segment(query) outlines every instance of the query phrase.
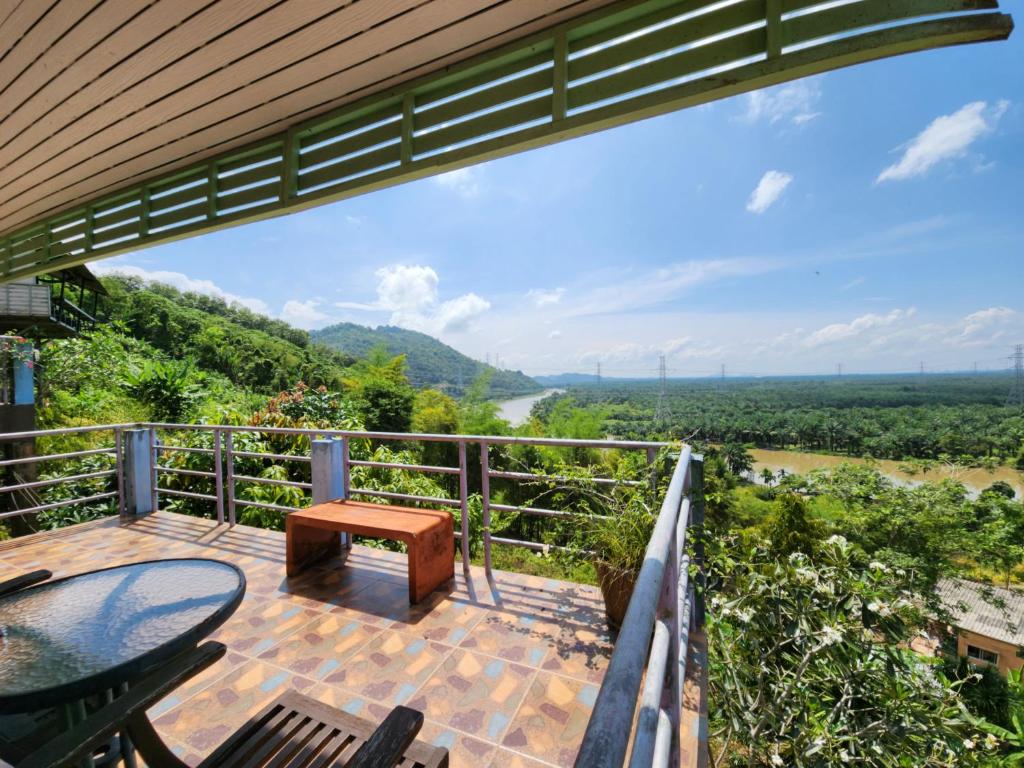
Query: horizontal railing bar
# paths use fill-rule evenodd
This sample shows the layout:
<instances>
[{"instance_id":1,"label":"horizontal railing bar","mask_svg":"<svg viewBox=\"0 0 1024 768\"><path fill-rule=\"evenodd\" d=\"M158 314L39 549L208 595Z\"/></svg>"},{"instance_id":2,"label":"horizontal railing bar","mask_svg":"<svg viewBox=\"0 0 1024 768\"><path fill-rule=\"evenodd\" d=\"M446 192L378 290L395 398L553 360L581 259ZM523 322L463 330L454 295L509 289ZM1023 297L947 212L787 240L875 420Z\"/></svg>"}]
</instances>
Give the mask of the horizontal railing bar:
<instances>
[{"instance_id":1,"label":"horizontal railing bar","mask_svg":"<svg viewBox=\"0 0 1024 768\"><path fill-rule=\"evenodd\" d=\"M40 456L35 456L4 460L0 461L0 467L43 462L43 461L78 458L85 456L103 454L114 454L115 450L112 446L108 448L94 449L58 454L52 454Z\"/></svg>"},{"instance_id":2,"label":"horizontal railing bar","mask_svg":"<svg viewBox=\"0 0 1024 768\"><path fill-rule=\"evenodd\" d=\"M658 620L655 624L640 704L641 708L636 724L636 729L630 763L630 768L645 768L651 765L658 726L658 717L665 686L665 675L669 662L670 641L672 632L665 620Z\"/></svg>"},{"instance_id":3,"label":"horizontal railing bar","mask_svg":"<svg viewBox=\"0 0 1024 768\"><path fill-rule=\"evenodd\" d=\"M457 500L434 497L370 490L366 490L354 488L350 488L348 492L352 495L363 495L391 499L452 506L461 506L461 501Z\"/></svg>"},{"instance_id":4,"label":"horizontal railing bar","mask_svg":"<svg viewBox=\"0 0 1024 768\"><path fill-rule=\"evenodd\" d=\"M108 431L120 429L128 429L137 427L140 425L129 423L115 424L61 428L18 432L0 433L0 441L24 440L38 437L57 436L99 431Z\"/></svg>"},{"instance_id":5,"label":"horizontal railing bar","mask_svg":"<svg viewBox=\"0 0 1024 768\"><path fill-rule=\"evenodd\" d=\"M235 498L231 501L237 506L247 506L281 512L287 514L295 511L299 511L299 508L286 507L273 504Z\"/></svg>"},{"instance_id":6,"label":"horizontal railing bar","mask_svg":"<svg viewBox=\"0 0 1024 768\"><path fill-rule=\"evenodd\" d=\"M192 476L208 478L215 478L216 472L208 471L193 470L157 465L155 469L159 472L171 473Z\"/></svg>"},{"instance_id":7,"label":"horizontal railing bar","mask_svg":"<svg viewBox=\"0 0 1024 768\"><path fill-rule=\"evenodd\" d=\"M350 466L358 466L376 468L393 469L445 474L460 474L460 469L456 467L409 464L356 460L349 460Z\"/></svg>"},{"instance_id":8,"label":"horizontal railing bar","mask_svg":"<svg viewBox=\"0 0 1024 768\"><path fill-rule=\"evenodd\" d=\"M651 768L669 768L672 756L672 724L670 715L663 709L659 709L658 715L654 754L650 763Z\"/></svg>"},{"instance_id":9,"label":"horizontal railing bar","mask_svg":"<svg viewBox=\"0 0 1024 768\"><path fill-rule=\"evenodd\" d=\"M282 461L288 461L311 462L310 456L278 454L241 451L236 451L231 452L234 457L241 457L263 459L270 459Z\"/></svg>"},{"instance_id":10,"label":"horizontal railing bar","mask_svg":"<svg viewBox=\"0 0 1024 768\"><path fill-rule=\"evenodd\" d=\"M233 476L236 481L257 483L261 484L281 486L292 487L308 490L312 490L312 484L304 482L264 478L252 476L235 474Z\"/></svg>"},{"instance_id":11,"label":"horizontal railing bar","mask_svg":"<svg viewBox=\"0 0 1024 768\"><path fill-rule=\"evenodd\" d=\"M548 517L567 518L577 517L574 513L561 510L553 510L544 508L540 508L491 503L489 507L493 510L511 512L520 512L528 515Z\"/></svg>"},{"instance_id":12,"label":"horizontal railing bar","mask_svg":"<svg viewBox=\"0 0 1024 768\"><path fill-rule=\"evenodd\" d=\"M121 425L165 429L201 430L221 429L225 431L331 437L344 437L354 439L365 439L407 441L486 443L490 445L532 445L554 447L581 447L638 449L670 447L677 444L666 442L610 440L580 440L557 438L530 438L510 436L460 435L420 433L367 432L347 430L327 430L279 427L173 424L147 423L135 425Z\"/></svg>"},{"instance_id":13,"label":"horizontal railing bar","mask_svg":"<svg viewBox=\"0 0 1024 768\"><path fill-rule=\"evenodd\" d=\"M181 452L208 455L212 455L215 451L210 448L193 447L159 444L154 447L158 451Z\"/></svg>"},{"instance_id":14,"label":"horizontal railing bar","mask_svg":"<svg viewBox=\"0 0 1024 768\"><path fill-rule=\"evenodd\" d=\"M165 494L169 495L215 502L217 501L217 497L212 495L166 488L162 487L157 487L156 489L157 493Z\"/></svg>"},{"instance_id":15,"label":"horizontal railing bar","mask_svg":"<svg viewBox=\"0 0 1024 768\"><path fill-rule=\"evenodd\" d=\"M491 536L490 542L511 546L529 549L546 553L552 551L569 552L570 548L557 545L553 545Z\"/></svg>"},{"instance_id":16,"label":"horizontal railing bar","mask_svg":"<svg viewBox=\"0 0 1024 768\"><path fill-rule=\"evenodd\" d=\"M598 478L594 477L574 478L568 476L548 475L525 472L516 472L491 470L489 474L491 478L500 478L516 480L528 480L565 482L573 480L577 480L581 482L591 482L598 485L611 485L642 486L648 484L641 481L617 480L613 478Z\"/></svg>"},{"instance_id":17,"label":"horizontal railing bar","mask_svg":"<svg viewBox=\"0 0 1024 768\"><path fill-rule=\"evenodd\" d=\"M0 493L9 492L46 487L59 484L115 475L117 470L107 470L62 477L58 478L22 483L16 485L0 487Z\"/></svg>"},{"instance_id":18,"label":"horizontal railing bar","mask_svg":"<svg viewBox=\"0 0 1024 768\"><path fill-rule=\"evenodd\" d=\"M112 491L81 498L74 499L51 503L0 514L0 519L3 519L31 514L35 514L40 512L72 505L89 503L118 496L117 491Z\"/></svg>"}]
</instances>

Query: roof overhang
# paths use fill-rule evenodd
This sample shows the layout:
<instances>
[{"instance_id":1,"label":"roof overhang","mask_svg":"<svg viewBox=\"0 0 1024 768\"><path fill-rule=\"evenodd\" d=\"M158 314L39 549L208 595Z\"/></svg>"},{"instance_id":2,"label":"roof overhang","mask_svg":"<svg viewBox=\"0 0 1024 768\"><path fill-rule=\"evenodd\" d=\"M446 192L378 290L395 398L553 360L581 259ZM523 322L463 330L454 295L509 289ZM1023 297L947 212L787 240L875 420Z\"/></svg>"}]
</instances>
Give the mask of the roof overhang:
<instances>
[{"instance_id":1,"label":"roof overhang","mask_svg":"<svg viewBox=\"0 0 1024 768\"><path fill-rule=\"evenodd\" d=\"M274 216L643 118L853 64L920 50L1007 38L1014 25L993 0L723 0L248 0L160 0L147 4L62 0L52 3L0 0L0 281L31 275L243 222Z\"/></svg>"}]
</instances>

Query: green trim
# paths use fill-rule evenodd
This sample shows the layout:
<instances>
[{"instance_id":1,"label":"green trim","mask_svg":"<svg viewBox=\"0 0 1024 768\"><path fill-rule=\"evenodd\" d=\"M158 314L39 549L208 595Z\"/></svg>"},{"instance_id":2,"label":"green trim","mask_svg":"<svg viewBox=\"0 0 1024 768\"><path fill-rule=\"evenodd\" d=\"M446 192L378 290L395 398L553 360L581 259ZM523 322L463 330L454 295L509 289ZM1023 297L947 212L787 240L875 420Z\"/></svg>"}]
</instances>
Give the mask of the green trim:
<instances>
[{"instance_id":1,"label":"green trim","mask_svg":"<svg viewBox=\"0 0 1024 768\"><path fill-rule=\"evenodd\" d=\"M285 132L61 212L0 238L3 282L247 222L270 218L649 117L851 65L926 49L1007 38L1014 27L1009 15L976 12L996 6L993 0L875 0L784 18L786 12L807 7L810 0L750 0L701 13L712 0L621 0L608 7L458 65L294 125ZM908 23L905 19L938 14L945 17ZM873 30L851 34L867 25Z\"/></svg>"}]
</instances>

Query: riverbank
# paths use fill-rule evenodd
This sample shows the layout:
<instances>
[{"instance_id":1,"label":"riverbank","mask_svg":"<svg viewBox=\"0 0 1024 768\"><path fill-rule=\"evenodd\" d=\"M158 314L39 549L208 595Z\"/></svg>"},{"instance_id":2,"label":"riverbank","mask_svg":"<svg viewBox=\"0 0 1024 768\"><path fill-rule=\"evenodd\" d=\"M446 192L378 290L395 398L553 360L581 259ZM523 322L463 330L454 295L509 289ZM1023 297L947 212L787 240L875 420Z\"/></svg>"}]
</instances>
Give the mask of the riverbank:
<instances>
[{"instance_id":1,"label":"riverbank","mask_svg":"<svg viewBox=\"0 0 1024 768\"><path fill-rule=\"evenodd\" d=\"M869 460L861 458L802 452L762 449L752 449L748 451L754 458L755 474L766 468L776 473L781 469L790 474L806 474L814 469L829 468L843 464L872 465L883 475L897 483L905 485L915 485L925 482L937 482L943 479L952 478L962 483L972 495L976 495L997 481L1005 482L1015 489L1018 498L1024 498L1024 474L1008 466L1002 466L992 471L980 468L957 470L944 466L938 466L926 472L908 473L901 469L901 462L890 460Z\"/></svg>"}]
</instances>

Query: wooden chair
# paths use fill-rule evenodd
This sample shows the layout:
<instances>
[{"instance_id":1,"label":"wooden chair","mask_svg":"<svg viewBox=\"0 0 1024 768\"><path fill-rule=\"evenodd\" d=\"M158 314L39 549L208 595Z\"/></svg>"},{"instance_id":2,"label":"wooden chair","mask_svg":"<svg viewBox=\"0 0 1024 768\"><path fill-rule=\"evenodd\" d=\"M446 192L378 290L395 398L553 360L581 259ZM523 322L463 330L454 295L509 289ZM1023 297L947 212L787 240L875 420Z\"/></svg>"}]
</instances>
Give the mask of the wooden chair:
<instances>
[{"instance_id":1,"label":"wooden chair","mask_svg":"<svg viewBox=\"0 0 1024 768\"><path fill-rule=\"evenodd\" d=\"M199 768L391 768L448 768L448 750L414 741L424 721L421 712L400 706L396 707L379 726L293 691L287 691L251 719L201 763ZM148 768L186 768L186 764L170 751L145 715L147 710L184 682L222 657L227 649L222 643L208 642L165 665L125 693L20 762L16 768L55 768L79 764L119 732L125 731Z\"/></svg>"},{"instance_id":2,"label":"wooden chair","mask_svg":"<svg viewBox=\"0 0 1024 768\"><path fill-rule=\"evenodd\" d=\"M45 581L51 578L52 574L49 570L37 570L0 583L0 597L8 595L25 588Z\"/></svg>"}]
</instances>

